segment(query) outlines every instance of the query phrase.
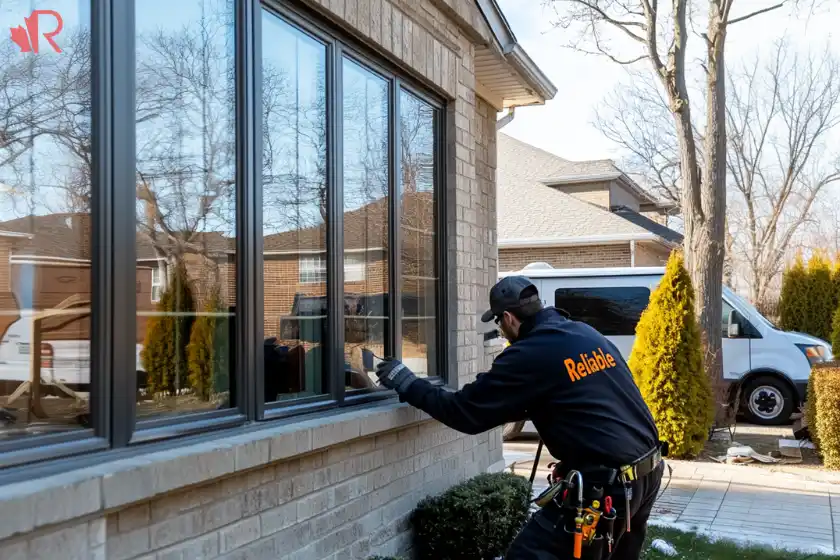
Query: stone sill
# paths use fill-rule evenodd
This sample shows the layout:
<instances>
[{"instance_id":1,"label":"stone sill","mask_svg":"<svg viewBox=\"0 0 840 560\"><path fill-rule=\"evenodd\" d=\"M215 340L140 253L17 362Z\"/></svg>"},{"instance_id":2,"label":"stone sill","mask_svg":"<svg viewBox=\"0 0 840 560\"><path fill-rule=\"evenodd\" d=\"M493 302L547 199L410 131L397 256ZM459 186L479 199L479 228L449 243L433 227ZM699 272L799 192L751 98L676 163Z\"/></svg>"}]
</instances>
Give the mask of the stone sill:
<instances>
[{"instance_id":1,"label":"stone sill","mask_svg":"<svg viewBox=\"0 0 840 560\"><path fill-rule=\"evenodd\" d=\"M157 452L141 453L134 457L111 461L104 464L0 487L0 539L77 518L105 512L150 499L174 490L196 485L356 439L430 420L427 414L408 405L391 401L381 405L372 405L267 428Z\"/></svg>"}]
</instances>

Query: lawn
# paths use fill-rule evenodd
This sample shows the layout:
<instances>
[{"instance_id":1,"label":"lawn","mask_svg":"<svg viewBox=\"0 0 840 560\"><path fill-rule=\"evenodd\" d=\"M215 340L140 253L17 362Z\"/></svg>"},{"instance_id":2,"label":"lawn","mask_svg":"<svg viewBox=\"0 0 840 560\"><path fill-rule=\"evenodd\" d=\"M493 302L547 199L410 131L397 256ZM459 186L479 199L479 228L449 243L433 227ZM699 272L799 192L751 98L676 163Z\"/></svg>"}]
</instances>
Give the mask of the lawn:
<instances>
[{"instance_id":1,"label":"lawn","mask_svg":"<svg viewBox=\"0 0 840 560\"><path fill-rule=\"evenodd\" d=\"M743 547L731 542L723 541L712 542L705 537L672 529L649 526L648 531L648 544L658 537L665 540L677 549L678 553L677 557L670 557L660 552L651 550L649 544L639 560L670 560L674 558L682 560L840 560L840 556L803 553L757 547Z\"/></svg>"}]
</instances>

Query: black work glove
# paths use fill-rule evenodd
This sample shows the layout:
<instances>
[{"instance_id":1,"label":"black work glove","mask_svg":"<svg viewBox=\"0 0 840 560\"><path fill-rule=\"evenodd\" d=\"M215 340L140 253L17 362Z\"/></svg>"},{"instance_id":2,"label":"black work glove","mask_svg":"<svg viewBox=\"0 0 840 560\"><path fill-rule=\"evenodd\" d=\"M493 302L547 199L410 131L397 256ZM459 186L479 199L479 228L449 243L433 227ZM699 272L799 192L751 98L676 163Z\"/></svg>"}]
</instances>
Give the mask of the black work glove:
<instances>
[{"instance_id":1,"label":"black work glove","mask_svg":"<svg viewBox=\"0 0 840 560\"><path fill-rule=\"evenodd\" d=\"M380 384L390 389L394 389L399 393L405 392L412 383L417 380L416 375L408 368L398 360L392 359L381 362L377 366L376 371Z\"/></svg>"}]
</instances>

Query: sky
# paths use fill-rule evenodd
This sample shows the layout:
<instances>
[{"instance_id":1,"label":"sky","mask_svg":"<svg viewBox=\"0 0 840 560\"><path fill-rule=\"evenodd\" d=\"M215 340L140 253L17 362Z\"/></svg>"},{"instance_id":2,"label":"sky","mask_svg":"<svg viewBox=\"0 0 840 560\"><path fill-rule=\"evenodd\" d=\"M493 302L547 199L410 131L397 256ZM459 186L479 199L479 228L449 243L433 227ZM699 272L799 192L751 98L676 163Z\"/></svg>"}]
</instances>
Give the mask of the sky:
<instances>
[{"instance_id":1,"label":"sky","mask_svg":"<svg viewBox=\"0 0 840 560\"><path fill-rule=\"evenodd\" d=\"M628 78L626 69L605 58L578 53L564 47L568 40L567 31L553 27L556 16L552 9L544 7L544 0L497 0L521 45L557 88L557 95L544 106L517 108L514 120L503 129L505 133L570 160L609 158L620 160L621 154L618 147L604 137L593 125L596 108L608 93ZM733 26L727 38L727 62L736 63L754 58L757 49L765 48L778 38L787 33L795 47L804 50L810 48L822 49L826 44L840 56L840 1L828 0L815 17L793 17L787 8L769 13ZM737 0L733 8L734 17L777 3L768 0ZM689 38L689 48L701 46L699 37Z\"/></svg>"}]
</instances>

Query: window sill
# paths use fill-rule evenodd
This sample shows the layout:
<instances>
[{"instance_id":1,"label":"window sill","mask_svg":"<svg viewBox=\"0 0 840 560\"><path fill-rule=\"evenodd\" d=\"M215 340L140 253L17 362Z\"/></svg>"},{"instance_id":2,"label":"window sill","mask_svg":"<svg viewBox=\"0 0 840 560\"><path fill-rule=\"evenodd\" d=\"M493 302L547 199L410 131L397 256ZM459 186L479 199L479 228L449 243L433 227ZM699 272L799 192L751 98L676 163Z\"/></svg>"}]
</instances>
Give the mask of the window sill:
<instances>
[{"instance_id":1,"label":"window sill","mask_svg":"<svg viewBox=\"0 0 840 560\"><path fill-rule=\"evenodd\" d=\"M342 410L310 419L296 418L287 423L268 427L257 425L256 429L218 437L212 440L159 451L136 449L137 455L54 475L4 486L0 495L0 539L79 517L108 511L153 498L174 490L196 485L286 459L316 451L352 440L430 420L428 415L408 405L390 401L377 406Z\"/></svg>"}]
</instances>

